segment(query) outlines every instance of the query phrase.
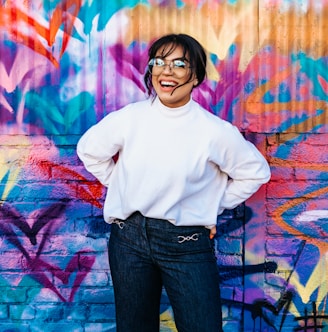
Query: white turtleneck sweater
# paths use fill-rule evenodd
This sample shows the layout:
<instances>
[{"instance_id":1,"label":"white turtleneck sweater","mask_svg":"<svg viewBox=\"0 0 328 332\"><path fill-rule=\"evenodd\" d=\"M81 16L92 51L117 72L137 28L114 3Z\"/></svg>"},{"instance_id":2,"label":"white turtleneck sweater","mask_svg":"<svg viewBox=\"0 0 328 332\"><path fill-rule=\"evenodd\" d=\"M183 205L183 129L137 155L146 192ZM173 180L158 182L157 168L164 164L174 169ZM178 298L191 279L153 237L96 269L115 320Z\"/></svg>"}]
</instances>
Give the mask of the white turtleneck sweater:
<instances>
[{"instance_id":1,"label":"white turtleneck sweater","mask_svg":"<svg viewBox=\"0 0 328 332\"><path fill-rule=\"evenodd\" d=\"M247 199L270 179L270 170L266 161L253 144L245 140L236 127L205 110L192 99L184 106L177 108L165 107L157 97L153 102L148 100L130 104L122 109L111 113L87 131L78 142L77 151L87 170L95 176L107 189L104 211L105 221L110 223L113 219L125 219L134 212L138 211L148 217L168 220L178 226L202 225L210 228L215 225L217 216L225 209L232 209ZM119 157L116 164L111 158L118 153Z\"/></svg>"}]
</instances>

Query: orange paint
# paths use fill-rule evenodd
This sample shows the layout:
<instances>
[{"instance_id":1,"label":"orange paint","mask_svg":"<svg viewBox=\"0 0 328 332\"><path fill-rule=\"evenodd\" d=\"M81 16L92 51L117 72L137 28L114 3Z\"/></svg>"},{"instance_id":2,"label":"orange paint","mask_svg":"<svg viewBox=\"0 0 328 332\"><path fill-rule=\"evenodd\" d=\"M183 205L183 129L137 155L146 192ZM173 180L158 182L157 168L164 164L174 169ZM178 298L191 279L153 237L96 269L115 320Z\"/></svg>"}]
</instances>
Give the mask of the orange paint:
<instances>
[{"instance_id":1,"label":"orange paint","mask_svg":"<svg viewBox=\"0 0 328 332\"><path fill-rule=\"evenodd\" d=\"M284 212L301 204L310 200L316 200L320 196L328 193L328 186L306 194L306 197L297 198L293 199L289 199L286 203L277 208L273 213L273 219L278 226L282 229L290 233L303 239L308 243L313 244L318 247L321 253L322 254L326 253L328 249L328 243L324 241L327 239L314 238L296 229L287 223L282 216Z\"/></svg>"},{"instance_id":2,"label":"orange paint","mask_svg":"<svg viewBox=\"0 0 328 332\"><path fill-rule=\"evenodd\" d=\"M66 50L74 25L75 18L78 14L82 4L82 0L68 0L59 3L55 9L49 23L49 28L46 27L40 24L32 17L13 5L11 8L1 7L0 10L0 27L8 31L14 41L23 44L38 53L47 58L57 67L59 66L58 60L53 56L52 52L43 45L41 38L45 39L50 47L55 43L56 36L61 26L64 25L64 29L62 46L60 52L60 58ZM22 24L26 25L30 33L27 33L21 28Z\"/></svg>"}]
</instances>

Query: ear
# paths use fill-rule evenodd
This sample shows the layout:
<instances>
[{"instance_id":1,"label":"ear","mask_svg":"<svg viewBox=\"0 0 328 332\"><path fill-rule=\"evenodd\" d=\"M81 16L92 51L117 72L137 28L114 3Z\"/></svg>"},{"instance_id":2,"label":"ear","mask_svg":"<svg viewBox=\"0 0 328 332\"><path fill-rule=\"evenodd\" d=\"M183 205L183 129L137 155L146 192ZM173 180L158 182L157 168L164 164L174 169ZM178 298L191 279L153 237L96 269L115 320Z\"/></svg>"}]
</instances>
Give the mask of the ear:
<instances>
[{"instance_id":1,"label":"ear","mask_svg":"<svg viewBox=\"0 0 328 332\"><path fill-rule=\"evenodd\" d=\"M194 84L194 86L198 85L198 79L195 79L194 82L193 86Z\"/></svg>"}]
</instances>

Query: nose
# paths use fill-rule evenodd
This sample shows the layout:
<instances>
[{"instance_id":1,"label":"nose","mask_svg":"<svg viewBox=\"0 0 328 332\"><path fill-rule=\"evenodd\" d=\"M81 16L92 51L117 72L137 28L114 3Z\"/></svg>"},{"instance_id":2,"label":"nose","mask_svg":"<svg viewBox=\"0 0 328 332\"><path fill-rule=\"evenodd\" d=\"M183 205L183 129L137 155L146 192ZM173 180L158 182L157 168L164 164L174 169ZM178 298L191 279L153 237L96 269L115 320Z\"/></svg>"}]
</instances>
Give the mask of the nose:
<instances>
[{"instance_id":1,"label":"nose","mask_svg":"<svg viewBox=\"0 0 328 332\"><path fill-rule=\"evenodd\" d=\"M168 68L169 73L172 73L173 67L172 66L172 62L168 64L164 64L163 72L166 72L167 68Z\"/></svg>"}]
</instances>

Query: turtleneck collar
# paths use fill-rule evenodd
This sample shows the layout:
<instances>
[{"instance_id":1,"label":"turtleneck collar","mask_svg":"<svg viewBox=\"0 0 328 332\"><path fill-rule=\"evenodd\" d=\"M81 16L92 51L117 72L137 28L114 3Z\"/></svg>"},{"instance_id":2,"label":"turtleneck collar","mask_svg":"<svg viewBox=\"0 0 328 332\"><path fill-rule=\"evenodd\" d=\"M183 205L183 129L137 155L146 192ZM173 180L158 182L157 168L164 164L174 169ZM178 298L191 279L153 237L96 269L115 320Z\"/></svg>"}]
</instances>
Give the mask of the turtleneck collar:
<instances>
[{"instance_id":1,"label":"turtleneck collar","mask_svg":"<svg viewBox=\"0 0 328 332\"><path fill-rule=\"evenodd\" d=\"M170 117L180 117L184 115L189 112L190 108L190 106L193 102L193 100L191 97L190 99L185 105L178 107L173 108L165 106L160 100L158 97L157 95L153 103L153 104L158 111L165 116Z\"/></svg>"}]
</instances>

